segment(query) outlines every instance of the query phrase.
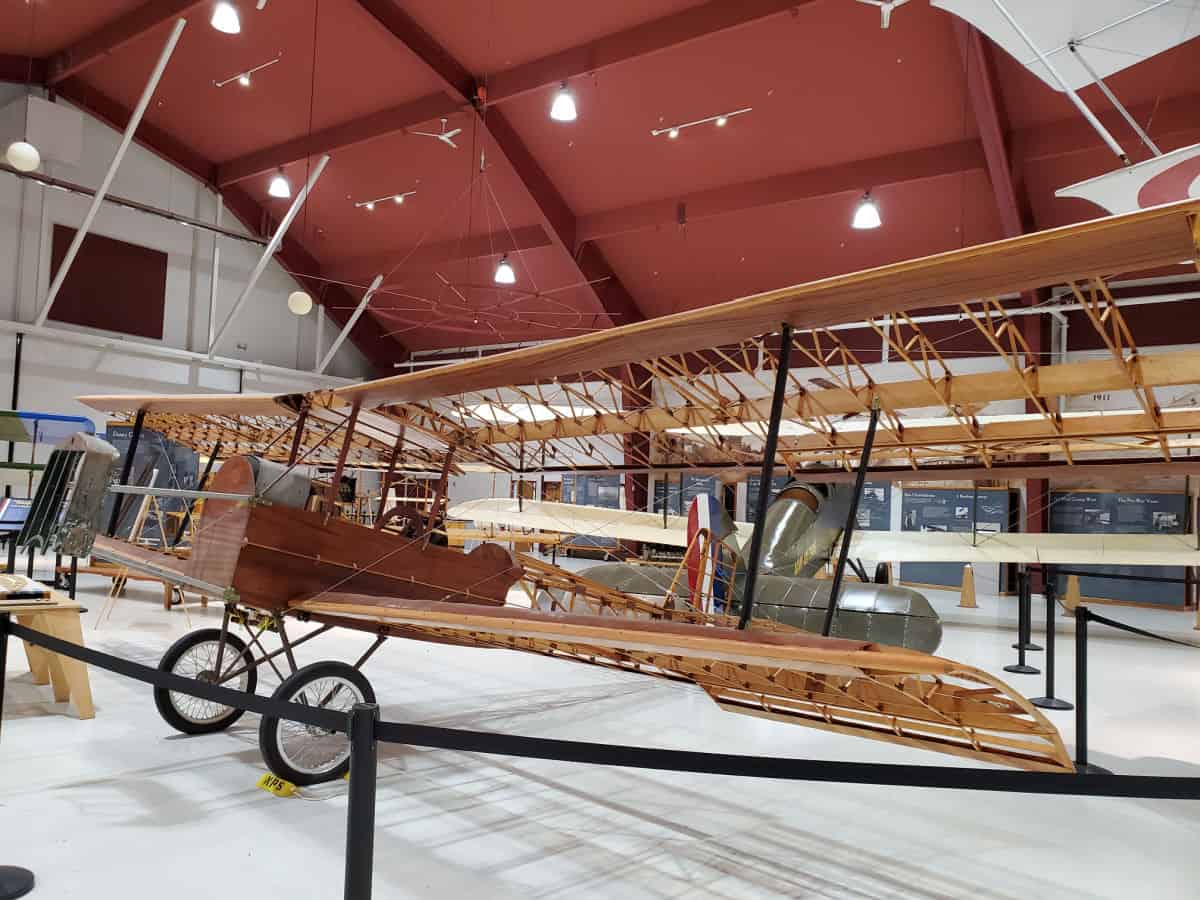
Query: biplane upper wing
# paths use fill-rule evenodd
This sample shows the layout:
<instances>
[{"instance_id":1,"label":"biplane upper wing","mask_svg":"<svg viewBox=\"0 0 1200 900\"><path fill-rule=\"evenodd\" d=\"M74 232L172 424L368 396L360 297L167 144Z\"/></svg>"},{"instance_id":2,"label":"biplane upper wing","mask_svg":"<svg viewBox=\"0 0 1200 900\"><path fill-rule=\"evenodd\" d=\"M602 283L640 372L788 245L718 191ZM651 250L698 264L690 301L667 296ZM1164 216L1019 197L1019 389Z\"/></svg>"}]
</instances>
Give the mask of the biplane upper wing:
<instances>
[{"instance_id":1,"label":"biplane upper wing","mask_svg":"<svg viewBox=\"0 0 1200 900\"><path fill-rule=\"evenodd\" d=\"M1092 455L1141 454L1144 461L1172 461L1200 429L1200 411L1189 405L1175 408L1154 393L1200 382L1200 351L1142 352L1105 280L1118 273L1149 270L1197 258L1200 201L1190 200L775 290L708 307L478 359L301 396L84 397L92 408L128 415L144 410L147 425L200 450L286 459L296 445L305 461L330 462L337 458L335 431L353 425L350 464L384 466L395 453L402 468L439 470L449 447L456 466L476 465L505 472L642 471L661 467L748 471L760 465L782 322L795 326L777 462L816 481L854 467L864 442L866 413L876 399L883 410L872 462L933 478L940 466L967 464L988 468L1038 460L1042 467L1073 464ZM1100 357L1042 365L1019 328L1020 305L1002 297L1061 285L1106 348ZM992 371L960 372L908 312L926 308L946 309L990 349ZM852 323L888 347L894 364L880 381L832 326ZM1099 413L1060 413L1061 399L1098 392L1128 393L1130 408ZM1028 412L997 416L980 412L996 402L1019 402Z\"/></svg>"}]
</instances>

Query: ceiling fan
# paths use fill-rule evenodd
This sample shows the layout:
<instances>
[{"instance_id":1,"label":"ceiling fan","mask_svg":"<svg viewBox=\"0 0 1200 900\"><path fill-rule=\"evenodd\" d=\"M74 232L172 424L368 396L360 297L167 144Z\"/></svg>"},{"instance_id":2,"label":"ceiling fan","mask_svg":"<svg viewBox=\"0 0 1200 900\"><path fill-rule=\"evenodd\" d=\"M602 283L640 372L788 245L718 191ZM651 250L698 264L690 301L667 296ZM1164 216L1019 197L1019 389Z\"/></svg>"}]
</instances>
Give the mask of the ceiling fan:
<instances>
[{"instance_id":1,"label":"ceiling fan","mask_svg":"<svg viewBox=\"0 0 1200 900\"><path fill-rule=\"evenodd\" d=\"M446 144L452 148L458 149L458 145L452 139L462 132L462 128L457 128L447 131L446 128L448 120L444 116L440 119L442 128L440 133L413 131L409 133L416 135L431 137L436 139Z\"/></svg>"},{"instance_id":2,"label":"ceiling fan","mask_svg":"<svg viewBox=\"0 0 1200 900\"><path fill-rule=\"evenodd\" d=\"M887 30L890 26L891 17L893 10L906 4L909 0L858 0L858 2L865 3L879 7L881 15L881 28Z\"/></svg>"}]
</instances>

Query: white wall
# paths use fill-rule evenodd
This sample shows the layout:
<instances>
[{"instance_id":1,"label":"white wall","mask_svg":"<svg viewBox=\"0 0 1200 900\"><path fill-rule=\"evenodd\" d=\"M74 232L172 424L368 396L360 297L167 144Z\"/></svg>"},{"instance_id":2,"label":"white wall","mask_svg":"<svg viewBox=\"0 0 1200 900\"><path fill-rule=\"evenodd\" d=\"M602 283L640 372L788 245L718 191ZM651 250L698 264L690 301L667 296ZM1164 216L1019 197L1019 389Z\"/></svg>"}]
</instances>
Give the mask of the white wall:
<instances>
[{"instance_id":1,"label":"white wall","mask_svg":"<svg viewBox=\"0 0 1200 900\"><path fill-rule=\"evenodd\" d=\"M79 227L91 199L47 188L0 172L0 320L31 323L46 296L51 278L50 259L54 224ZM167 253L168 267L163 340L127 339L148 345L202 352L207 344L213 236L157 217L105 204L94 221L93 232ZM140 359L132 366L72 349L58 349L52 341L40 340L26 345L24 378L64 382L64 392L56 393L48 384L28 395L22 390L22 406L57 411L77 390L237 390L236 371L230 366L182 365ZM309 370L317 359L317 311L301 318L288 313L284 300L298 285L280 266L271 263L217 352L220 357ZM212 222L216 207L216 196L194 178L135 144L130 148L114 180L110 193L194 218ZM92 187L99 185L120 139L119 133L84 113L82 162L78 165L48 159L43 166L45 174ZM218 325L231 310L262 250L258 245L222 238L216 319ZM370 365L351 343L345 342L328 369L328 375L359 379L370 374ZM0 85L0 106L22 96L21 86ZM332 321L325 322L323 354L340 330ZM0 338L2 360L10 359L12 338ZM102 334L98 331L49 322L51 327ZM228 229L242 230L228 213L222 223ZM121 296L105 296L104 303L120 304ZM0 146L20 135L0 134Z\"/></svg>"},{"instance_id":2,"label":"white wall","mask_svg":"<svg viewBox=\"0 0 1200 900\"><path fill-rule=\"evenodd\" d=\"M105 204L94 221L93 232L167 253L168 267L162 340L149 340L47 321L47 329L27 333L24 341L19 404L20 409L90 416L102 432L107 418L74 401L84 393L128 393L283 392L303 391L370 376L372 367L350 341L344 343L323 378L310 372L317 359L326 352L340 329L331 321L325 322L323 347L316 348L318 310L299 318L286 311L285 299L298 285L278 264L269 265L212 362L200 356L207 348L213 235L152 216ZM0 171L0 408L10 406L17 324L33 322L49 288L53 225L80 226L91 198L56 191ZM213 221L217 198L196 179L135 144L130 148L112 184L111 194L205 221ZM83 113L81 162L76 165L48 158L41 169L46 175L98 188L121 138L117 131ZM225 238L220 239L220 274L216 310L218 326L231 309L262 251L257 245ZM0 148L22 135L11 133L18 118L5 116L0 124ZM22 86L0 84L0 108L24 96ZM82 346L74 335L113 338L111 346ZM242 230L228 213L221 222L226 229ZM121 304L120 294L102 295L101 303ZM28 447L17 448L17 460L27 459Z\"/></svg>"}]
</instances>

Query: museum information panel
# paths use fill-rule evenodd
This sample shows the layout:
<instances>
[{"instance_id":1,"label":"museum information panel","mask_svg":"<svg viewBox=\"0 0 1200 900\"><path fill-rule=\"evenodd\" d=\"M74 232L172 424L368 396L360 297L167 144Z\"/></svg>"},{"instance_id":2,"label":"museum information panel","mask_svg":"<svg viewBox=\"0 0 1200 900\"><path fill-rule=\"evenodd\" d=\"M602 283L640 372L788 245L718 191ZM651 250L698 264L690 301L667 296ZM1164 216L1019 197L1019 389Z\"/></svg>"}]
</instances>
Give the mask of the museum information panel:
<instances>
[{"instance_id":1,"label":"museum information panel","mask_svg":"<svg viewBox=\"0 0 1200 900\"><path fill-rule=\"evenodd\" d=\"M1100 491L1055 491L1050 494L1049 525L1051 531L1078 534L1180 534L1186 532L1187 498L1183 493L1123 493ZM1080 594L1085 597L1177 607L1185 605L1186 590L1184 585L1103 578L1080 577ZM1184 567L1117 566L1081 566L1069 567L1081 571L1122 575L1126 574L1183 579L1186 571ZM1066 578L1059 576L1059 590L1065 590Z\"/></svg>"}]
</instances>

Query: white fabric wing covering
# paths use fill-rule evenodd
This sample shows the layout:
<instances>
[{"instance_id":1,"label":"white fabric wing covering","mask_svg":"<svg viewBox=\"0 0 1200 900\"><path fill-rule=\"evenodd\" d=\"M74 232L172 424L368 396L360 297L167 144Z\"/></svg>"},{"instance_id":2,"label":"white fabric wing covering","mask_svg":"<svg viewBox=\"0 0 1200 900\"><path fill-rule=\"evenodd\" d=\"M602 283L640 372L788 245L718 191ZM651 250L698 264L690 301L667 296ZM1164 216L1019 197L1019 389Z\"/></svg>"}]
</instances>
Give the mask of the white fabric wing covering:
<instances>
[{"instance_id":1,"label":"white fabric wing covering","mask_svg":"<svg viewBox=\"0 0 1200 900\"><path fill-rule=\"evenodd\" d=\"M516 499L488 498L463 502L453 506L448 511L452 518L472 520L478 525L492 525L612 538L620 540L654 543L687 548L687 516L667 516L665 528L661 514L550 502L523 501L520 505ZM748 523L736 523L738 542L744 542L753 528Z\"/></svg>"},{"instance_id":2,"label":"white fabric wing covering","mask_svg":"<svg viewBox=\"0 0 1200 900\"><path fill-rule=\"evenodd\" d=\"M1078 43L1080 53L1096 73L1105 80L1110 75L1200 35L1200 0L1050 0L999 0L1072 88L1078 90L1094 81L1067 46L1072 40ZM1058 92L1063 88L997 8L996 0L931 0L931 4L968 21Z\"/></svg>"},{"instance_id":3,"label":"white fabric wing covering","mask_svg":"<svg viewBox=\"0 0 1200 900\"><path fill-rule=\"evenodd\" d=\"M1196 549L1196 535L1129 534L1125 535L979 533L974 536L968 533L908 532L857 532L852 539L851 556L873 561L1054 564L1063 565L1200 566L1200 550Z\"/></svg>"}]
</instances>

